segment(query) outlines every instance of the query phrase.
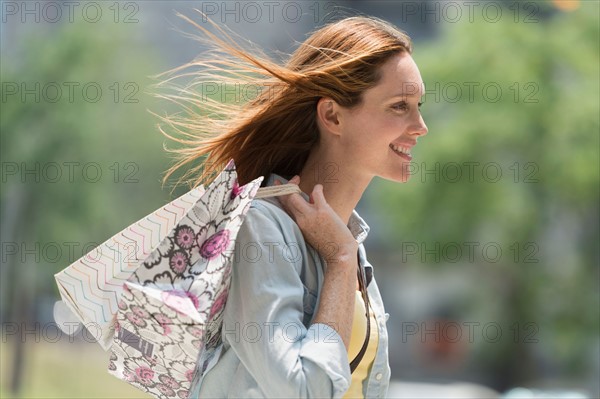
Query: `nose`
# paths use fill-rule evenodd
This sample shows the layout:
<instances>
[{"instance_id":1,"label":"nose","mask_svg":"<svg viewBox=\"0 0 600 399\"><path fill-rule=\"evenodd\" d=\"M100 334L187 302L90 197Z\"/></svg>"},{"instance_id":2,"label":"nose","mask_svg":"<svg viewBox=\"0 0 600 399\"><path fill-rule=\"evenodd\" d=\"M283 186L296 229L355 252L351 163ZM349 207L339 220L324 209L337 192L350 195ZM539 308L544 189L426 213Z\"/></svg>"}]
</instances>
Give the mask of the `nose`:
<instances>
[{"instance_id":1,"label":"nose","mask_svg":"<svg viewBox=\"0 0 600 399\"><path fill-rule=\"evenodd\" d=\"M419 116L419 120L417 125L414 130L414 134L415 134L419 136L423 136L427 134L428 133L428 129L426 124L425 124L424 120L420 114Z\"/></svg>"}]
</instances>

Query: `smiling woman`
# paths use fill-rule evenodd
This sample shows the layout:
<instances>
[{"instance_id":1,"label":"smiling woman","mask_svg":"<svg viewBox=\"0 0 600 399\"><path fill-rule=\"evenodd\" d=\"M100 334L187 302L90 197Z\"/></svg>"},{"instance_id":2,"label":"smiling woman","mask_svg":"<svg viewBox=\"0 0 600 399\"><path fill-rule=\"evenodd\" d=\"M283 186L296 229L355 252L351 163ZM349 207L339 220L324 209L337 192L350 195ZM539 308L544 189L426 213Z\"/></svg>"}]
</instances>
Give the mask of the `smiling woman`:
<instances>
[{"instance_id":1,"label":"smiling woman","mask_svg":"<svg viewBox=\"0 0 600 399\"><path fill-rule=\"evenodd\" d=\"M348 17L319 28L281 66L255 49L247 51L211 22L226 39L222 39L183 15L210 39L196 38L213 48L209 56L164 73L171 76L158 86L169 86L176 78L193 76L192 84L161 96L183 106L188 114L159 117L184 137L163 133L183 145L173 151L179 159L166 173L164 181L175 171L186 166L184 177L193 185L208 184L229 160L234 158L240 185L264 175L263 187L287 183L298 184L301 193L254 200L236 239L235 254L242 253L249 244L267 256L250 259L242 255L233 262L231 287L224 312L223 343L218 360L208 366L192 396L207 397L386 397L390 376L388 356L387 318L373 270L362 244L370 228L354 209L374 176L402 183L409 178L410 150L428 130L418 110L425 86L413 58L411 40L405 33L381 19L364 16ZM257 96L241 103L224 102L193 90L197 86L209 82L225 93L225 86L259 88ZM279 249L296 247L295 257Z\"/></svg>"}]
</instances>

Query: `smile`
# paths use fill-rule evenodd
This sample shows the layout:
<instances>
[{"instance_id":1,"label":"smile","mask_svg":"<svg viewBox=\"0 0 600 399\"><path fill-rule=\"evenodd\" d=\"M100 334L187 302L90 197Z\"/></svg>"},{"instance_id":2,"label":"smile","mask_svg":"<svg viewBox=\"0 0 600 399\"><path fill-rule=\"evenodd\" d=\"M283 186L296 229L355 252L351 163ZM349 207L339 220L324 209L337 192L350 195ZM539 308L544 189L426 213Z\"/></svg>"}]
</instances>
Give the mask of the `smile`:
<instances>
[{"instance_id":1,"label":"smile","mask_svg":"<svg viewBox=\"0 0 600 399\"><path fill-rule=\"evenodd\" d=\"M410 147L398 146L391 144L388 146L398 155L402 158L409 161L412 160L412 156L410 152Z\"/></svg>"}]
</instances>

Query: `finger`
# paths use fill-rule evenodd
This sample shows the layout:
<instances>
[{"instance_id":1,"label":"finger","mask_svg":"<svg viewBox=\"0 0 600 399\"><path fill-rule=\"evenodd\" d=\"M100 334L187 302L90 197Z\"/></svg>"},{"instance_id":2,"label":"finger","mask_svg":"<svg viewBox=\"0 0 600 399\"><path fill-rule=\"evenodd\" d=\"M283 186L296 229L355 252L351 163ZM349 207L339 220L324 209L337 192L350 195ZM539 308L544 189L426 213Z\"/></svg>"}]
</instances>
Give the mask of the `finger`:
<instances>
[{"instance_id":1,"label":"finger","mask_svg":"<svg viewBox=\"0 0 600 399\"><path fill-rule=\"evenodd\" d=\"M296 221L297 206L290 202L290 198L294 195L300 195L296 193L290 193L292 194L278 195L277 198L282 207L289 215L292 219ZM277 179L273 184L278 186L283 184ZM291 178L288 182L294 183Z\"/></svg>"},{"instance_id":2,"label":"finger","mask_svg":"<svg viewBox=\"0 0 600 399\"><path fill-rule=\"evenodd\" d=\"M298 193L287 194L285 201L288 209L293 212L295 216L302 216L307 215L310 209L309 205L305 199Z\"/></svg>"},{"instance_id":3,"label":"finger","mask_svg":"<svg viewBox=\"0 0 600 399\"><path fill-rule=\"evenodd\" d=\"M288 184L298 184L299 176L295 175L292 179L288 180ZM278 195L278 198L282 199L282 200L287 202L290 195L291 194L286 194L282 195ZM274 185L279 186L283 184L281 181L277 180L275 180Z\"/></svg>"},{"instance_id":4,"label":"finger","mask_svg":"<svg viewBox=\"0 0 600 399\"><path fill-rule=\"evenodd\" d=\"M284 207L291 215L296 221L296 216L301 215L306 215L310 209L306 200L298 193L293 193L279 196L280 202ZM296 175L287 181L289 184L293 184L297 185L300 181L300 175ZM275 184L279 185L281 183L276 180Z\"/></svg>"},{"instance_id":5,"label":"finger","mask_svg":"<svg viewBox=\"0 0 600 399\"><path fill-rule=\"evenodd\" d=\"M311 195L311 199L312 199L314 204L318 206L322 206L327 204L323 191L323 185L321 184L316 184L313 189L313 191Z\"/></svg>"}]
</instances>

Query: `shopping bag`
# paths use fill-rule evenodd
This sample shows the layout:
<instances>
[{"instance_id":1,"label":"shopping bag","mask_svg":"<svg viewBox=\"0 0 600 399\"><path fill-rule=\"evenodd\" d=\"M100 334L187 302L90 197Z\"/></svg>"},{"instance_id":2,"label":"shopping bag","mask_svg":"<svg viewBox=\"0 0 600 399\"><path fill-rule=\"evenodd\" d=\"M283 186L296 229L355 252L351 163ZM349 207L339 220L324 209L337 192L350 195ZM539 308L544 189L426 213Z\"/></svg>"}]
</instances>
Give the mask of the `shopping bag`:
<instances>
[{"instance_id":1,"label":"shopping bag","mask_svg":"<svg viewBox=\"0 0 600 399\"><path fill-rule=\"evenodd\" d=\"M122 292L123 283L128 280L144 259L159 245L162 240L177 224L199 199L205 191L203 186L199 186L124 229L55 275L55 278L62 300L105 350L109 350L114 334L114 320L118 306L118 301Z\"/></svg>"},{"instance_id":2,"label":"shopping bag","mask_svg":"<svg viewBox=\"0 0 600 399\"><path fill-rule=\"evenodd\" d=\"M291 184L274 187L259 188L262 176L243 186L239 187L233 159L208 187L193 190L182 197L166 211L168 215L154 213L114 237L130 236L144 251L137 250L128 261L112 258L92 268L81 260L56 275L63 300L73 309L82 321L91 321L102 326L102 346L111 350L108 372L158 398L184 398L212 363L216 362L221 346L222 312L226 303L231 274L232 251L235 244L235 239L253 199L300 192L298 186ZM147 219L155 222L157 218L169 218L160 230L151 230ZM133 236L129 231L139 231L140 223L154 234Z\"/></svg>"},{"instance_id":3,"label":"shopping bag","mask_svg":"<svg viewBox=\"0 0 600 399\"><path fill-rule=\"evenodd\" d=\"M222 312L226 303L231 274L231 266L236 236L253 199L258 190L263 177L258 178L242 187L238 186L234 165L231 161L222 173L209 186L198 201L133 273L125 285L119 302L109 368L109 373L158 398L186 398L194 380L198 379L213 358L221 341Z\"/></svg>"},{"instance_id":4,"label":"shopping bag","mask_svg":"<svg viewBox=\"0 0 600 399\"><path fill-rule=\"evenodd\" d=\"M191 299L187 291L170 287L145 286L127 282L124 287L117 318L115 339L108 368L110 373L157 398L187 398L195 375L199 352L202 346L202 339L205 333L203 326L205 321L196 308L196 302Z\"/></svg>"},{"instance_id":5,"label":"shopping bag","mask_svg":"<svg viewBox=\"0 0 600 399\"><path fill-rule=\"evenodd\" d=\"M63 301L89 330L91 325L97 333L98 341L105 350L110 350L109 372L158 398L185 397L193 385L217 358L221 345L222 312L226 303L231 274L231 258L236 236L253 199L301 192L295 184L259 188L262 176L243 186L239 186L233 160L232 159L208 188L198 187L123 230L55 276Z\"/></svg>"}]
</instances>

